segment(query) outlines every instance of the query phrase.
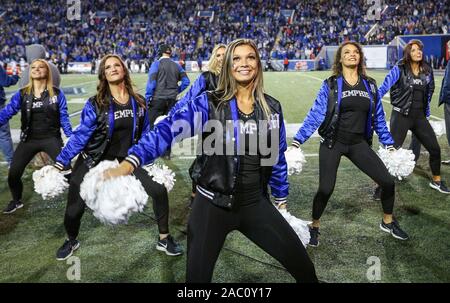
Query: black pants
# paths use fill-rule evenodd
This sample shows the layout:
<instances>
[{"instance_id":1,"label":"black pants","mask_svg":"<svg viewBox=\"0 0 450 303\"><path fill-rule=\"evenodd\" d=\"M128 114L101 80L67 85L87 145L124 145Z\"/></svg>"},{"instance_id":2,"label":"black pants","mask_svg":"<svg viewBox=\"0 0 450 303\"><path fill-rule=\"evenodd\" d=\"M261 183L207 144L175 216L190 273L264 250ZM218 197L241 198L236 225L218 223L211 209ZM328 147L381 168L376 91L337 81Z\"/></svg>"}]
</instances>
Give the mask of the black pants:
<instances>
[{"instance_id":1,"label":"black pants","mask_svg":"<svg viewBox=\"0 0 450 303\"><path fill-rule=\"evenodd\" d=\"M444 103L444 117L446 133L446 136L448 144L450 145L450 104L448 103ZM417 161L419 157L421 148L421 144L417 138L413 134L411 141L410 149L412 150L415 155L415 160L417 163Z\"/></svg>"},{"instance_id":2,"label":"black pants","mask_svg":"<svg viewBox=\"0 0 450 303\"><path fill-rule=\"evenodd\" d=\"M440 148L435 134L429 122L424 116L419 118L411 118L395 111L392 111L390 123L390 131L397 147L402 146L407 134L408 130L410 130L424 146L428 151L430 155L429 163L433 176L440 176L441 154Z\"/></svg>"},{"instance_id":3,"label":"black pants","mask_svg":"<svg viewBox=\"0 0 450 303\"><path fill-rule=\"evenodd\" d=\"M77 238L79 232L81 221L85 208L85 203L80 196L80 185L85 175L89 170L85 164L83 159L79 157L73 169L69 187L68 198L64 221L65 228L70 240L73 240ZM168 215L169 211L167 191L164 186L156 182L149 176L145 170L141 168L137 168L134 172L135 177L141 182L146 192L153 199L153 208L157 221L160 235L169 233L168 222Z\"/></svg>"},{"instance_id":4,"label":"black pants","mask_svg":"<svg viewBox=\"0 0 450 303\"><path fill-rule=\"evenodd\" d=\"M395 195L395 186L394 179L389 173L384 164L374 151L369 146L366 141L360 143L352 145L347 145L337 142L331 149L323 144L320 145L319 156L319 188L313 200L313 209L312 216L314 220L319 220L335 187L337 172L342 155L345 156L359 168L363 172L381 186L381 198L383 213L392 215Z\"/></svg>"},{"instance_id":5,"label":"black pants","mask_svg":"<svg viewBox=\"0 0 450 303\"><path fill-rule=\"evenodd\" d=\"M8 176L8 182L12 197L13 200L18 201L22 199L23 185L21 180L24 170L28 163L32 160L34 156L40 152L46 152L54 162L60 152L63 144L61 137L50 137L45 139L30 139L24 142L19 143L14 153Z\"/></svg>"},{"instance_id":6,"label":"black pants","mask_svg":"<svg viewBox=\"0 0 450 303\"><path fill-rule=\"evenodd\" d=\"M149 117L150 127L153 128L155 120L160 116L162 115L166 115L176 102L176 99L154 99L150 102L149 107Z\"/></svg>"},{"instance_id":7,"label":"black pants","mask_svg":"<svg viewBox=\"0 0 450 303\"><path fill-rule=\"evenodd\" d=\"M448 144L450 145L450 105L449 103L444 103L444 117L446 129L446 135ZM448 102L448 100L446 101Z\"/></svg>"},{"instance_id":8,"label":"black pants","mask_svg":"<svg viewBox=\"0 0 450 303\"><path fill-rule=\"evenodd\" d=\"M421 143L417 137L413 134L412 134L411 138L411 142L409 148L413 153L415 157L414 156L414 161L417 162L420 156L421 148Z\"/></svg>"},{"instance_id":9,"label":"black pants","mask_svg":"<svg viewBox=\"0 0 450 303\"><path fill-rule=\"evenodd\" d=\"M250 205L242 206L234 210L228 210L215 206L201 194L197 193L195 197L188 224L187 253L187 282L211 282L214 267L226 237L233 230L239 231L265 251L279 261L298 282L317 282L314 266L300 240L292 228L267 198L262 196L259 202Z\"/></svg>"}]
</instances>

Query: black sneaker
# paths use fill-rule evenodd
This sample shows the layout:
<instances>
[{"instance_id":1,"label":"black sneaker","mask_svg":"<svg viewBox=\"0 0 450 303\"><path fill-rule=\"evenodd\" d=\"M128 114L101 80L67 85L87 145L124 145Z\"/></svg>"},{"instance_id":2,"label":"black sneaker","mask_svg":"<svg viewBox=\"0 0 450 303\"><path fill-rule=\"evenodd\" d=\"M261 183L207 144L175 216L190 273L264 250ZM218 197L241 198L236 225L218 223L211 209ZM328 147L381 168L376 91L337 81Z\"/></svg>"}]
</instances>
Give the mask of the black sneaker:
<instances>
[{"instance_id":1,"label":"black sneaker","mask_svg":"<svg viewBox=\"0 0 450 303\"><path fill-rule=\"evenodd\" d=\"M160 240L158 236L158 241L156 246L156 250L163 251L167 254L165 255L174 256L178 256L183 254L183 250L180 244L179 244L175 241L171 235L168 235L167 237L161 240Z\"/></svg>"},{"instance_id":2,"label":"black sneaker","mask_svg":"<svg viewBox=\"0 0 450 303\"><path fill-rule=\"evenodd\" d=\"M372 195L373 200L378 201L382 200L381 199L381 187L379 186L377 186L374 191L373 196Z\"/></svg>"},{"instance_id":3,"label":"black sneaker","mask_svg":"<svg viewBox=\"0 0 450 303\"><path fill-rule=\"evenodd\" d=\"M402 240L406 240L409 238L408 234L401 229L397 220L393 220L391 223L387 224L382 220L380 227L381 230L391 234L394 238Z\"/></svg>"},{"instance_id":4,"label":"black sneaker","mask_svg":"<svg viewBox=\"0 0 450 303\"><path fill-rule=\"evenodd\" d=\"M450 194L450 190L447 187L444 181L440 180L442 181L431 181L429 184L430 187L437 190L438 191L445 194Z\"/></svg>"},{"instance_id":5,"label":"black sneaker","mask_svg":"<svg viewBox=\"0 0 450 303\"><path fill-rule=\"evenodd\" d=\"M9 214L14 212L18 209L22 208L23 207L23 203L21 201L17 201L13 200L9 202L8 206L4 209L3 213L5 214Z\"/></svg>"},{"instance_id":6,"label":"black sneaker","mask_svg":"<svg viewBox=\"0 0 450 303\"><path fill-rule=\"evenodd\" d=\"M310 236L310 240L308 244L308 245L313 247L317 247L319 246L318 235L320 235L319 228L317 227L313 227L309 226Z\"/></svg>"},{"instance_id":7,"label":"black sneaker","mask_svg":"<svg viewBox=\"0 0 450 303\"><path fill-rule=\"evenodd\" d=\"M71 240L67 239L64 243L58 250L56 254L56 259L59 260L65 260L72 256L73 252L78 249L80 245L79 241L75 240Z\"/></svg>"}]
</instances>

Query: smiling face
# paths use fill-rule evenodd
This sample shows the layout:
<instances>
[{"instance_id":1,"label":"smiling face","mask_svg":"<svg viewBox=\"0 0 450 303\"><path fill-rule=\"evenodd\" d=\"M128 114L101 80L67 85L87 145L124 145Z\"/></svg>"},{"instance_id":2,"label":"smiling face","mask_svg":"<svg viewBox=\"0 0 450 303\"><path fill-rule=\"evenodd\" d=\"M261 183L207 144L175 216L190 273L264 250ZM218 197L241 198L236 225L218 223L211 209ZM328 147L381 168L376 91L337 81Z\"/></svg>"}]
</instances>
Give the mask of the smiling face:
<instances>
[{"instance_id":1,"label":"smiling face","mask_svg":"<svg viewBox=\"0 0 450 303\"><path fill-rule=\"evenodd\" d=\"M240 45L235 48L232 59L233 64L232 67L232 75L235 80L240 84L247 84L251 82L255 78L257 74L258 68L257 56L255 50L249 45Z\"/></svg>"},{"instance_id":2,"label":"smiling face","mask_svg":"<svg viewBox=\"0 0 450 303\"><path fill-rule=\"evenodd\" d=\"M411 48L410 57L412 62L418 62L422 61L423 53L421 49L418 44L413 44Z\"/></svg>"},{"instance_id":3,"label":"smiling face","mask_svg":"<svg viewBox=\"0 0 450 303\"><path fill-rule=\"evenodd\" d=\"M30 73L31 79L36 80L40 80L47 79L48 75L48 69L46 63L40 61L36 61L32 63L30 69Z\"/></svg>"},{"instance_id":4,"label":"smiling face","mask_svg":"<svg viewBox=\"0 0 450 303\"><path fill-rule=\"evenodd\" d=\"M342 48L341 57L341 62L343 66L349 68L353 68L357 67L360 61L360 53L358 49L355 45L351 44L347 44Z\"/></svg>"},{"instance_id":5,"label":"smiling face","mask_svg":"<svg viewBox=\"0 0 450 303\"><path fill-rule=\"evenodd\" d=\"M105 62L105 67L104 71L107 82L112 84L117 83L119 83L124 80L125 72L124 68L121 63L120 60L114 57L109 57Z\"/></svg>"}]
</instances>

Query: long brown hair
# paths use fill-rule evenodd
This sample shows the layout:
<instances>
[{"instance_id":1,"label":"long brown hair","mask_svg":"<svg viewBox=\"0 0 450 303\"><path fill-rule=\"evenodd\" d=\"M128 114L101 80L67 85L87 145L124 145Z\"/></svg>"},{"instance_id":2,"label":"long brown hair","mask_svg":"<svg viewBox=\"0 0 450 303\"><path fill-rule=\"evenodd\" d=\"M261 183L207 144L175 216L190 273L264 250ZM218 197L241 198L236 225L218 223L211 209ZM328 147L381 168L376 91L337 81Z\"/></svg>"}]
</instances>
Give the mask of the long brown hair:
<instances>
[{"instance_id":1,"label":"long brown hair","mask_svg":"<svg viewBox=\"0 0 450 303\"><path fill-rule=\"evenodd\" d=\"M118 59L124 71L124 77L123 81L128 92L136 101L140 106L145 108L145 102L141 96L137 94L134 90L134 86L131 80L130 74L126 66L120 56L113 54L106 54L101 60L99 67L98 73L98 77L99 81L97 87L97 92L96 101L99 107L104 108L108 108L110 103L111 94L108 81L107 81L105 73L105 65L106 61L110 58L114 58Z\"/></svg>"},{"instance_id":2,"label":"long brown hair","mask_svg":"<svg viewBox=\"0 0 450 303\"><path fill-rule=\"evenodd\" d=\"M413 61L411 57L411 53L413 45L417 45L422 52L424 47L424 46L422 42L417 39L413 39L408 42L404 48L403 53L403 62L407 68L411 69L411 64ZM422 54L422 60L418 62L419 64L419 70L422 71L424 70L424 58Z\"/></svg>"},{"instance_id":3,"label":"long brown hair","mask_svg":"<svg viewBox=\"0 0 450 303\"><path fill-rule=\"evenodd\" d=\"M334 62L332 68L332 72L333 76L337 76L342 75L342 61L341 63L342 50L345 46L350 44L351 45L355 46L357 48L360 55L360 60L358 66L358 74L366 76L366 69L363 50L360 44L356 42L352 41L347 41L339 45L339 46L335 56Z\"/></svg>"},{"instance_id":4,"label":"long brown hair","mask_svg":"<svg viewBox=\"0 0 450 303\"><path fill-rule=\"evenodd\" d=\"M263 110L267 119L271 112L264 95L263 75L262 66L258 49L253 40L240 38L233 41L227 46L223 62L218 84L216 91L221 93L220 101L223 103L227 102L234 97L237 91L237 82L232 75L233 67L233 57L234 51L238 46L247 45L254 49L258 66L256 75L252 82L252 94Z\"/></svg>"},{"instance_id":5,"label":"long brown hair","mask_svg":"<svg viewBox=\"0 0 450 303\"><path fill-rule=\"evenodd\" d=\"M226 45L224 44L219 44L215 45L212 51L212 53L208 63L208 70L217 76L220 74L222 66L219 62L216 57L219 49L224 48L226 49Z\"/></svg>"},{"instance_id":6,"label":"long brown hair","mask_svg":"<svg viewBox=\"0 0 450 303\"><path fill-rule=\"evenodd\" d=\"M43 59L34 59L30 65L29 76L29 80L28 84L24 87L22 89L23 92L28 95L32 94L33 90L33 80L31 74L31 68L34 63L39 62L45 64L47 71L46 85L46 89L48 92L50 98L54 97L55 93L53 87L53 79L51 70L49 65L47 61Z\"/></svg>"}]
</instances>

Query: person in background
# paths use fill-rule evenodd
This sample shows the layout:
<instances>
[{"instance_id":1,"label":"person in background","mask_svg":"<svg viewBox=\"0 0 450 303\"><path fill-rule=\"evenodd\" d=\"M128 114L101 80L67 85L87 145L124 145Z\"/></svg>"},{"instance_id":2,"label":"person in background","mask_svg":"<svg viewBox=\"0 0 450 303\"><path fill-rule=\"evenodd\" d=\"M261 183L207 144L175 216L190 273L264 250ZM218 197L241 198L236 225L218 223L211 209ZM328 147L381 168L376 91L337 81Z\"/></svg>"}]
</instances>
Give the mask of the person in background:
<instances>
[{"instance_id":1,"label":"person in background","mask_svg":"<svg viewBox=\"0 0 450 303\"><path fill-rule=\"evenodd\" d=\"M151 64L146 89L145 98L149 108L149 113L150 127L152 128L157 117L167 114L172 107L176 102L177 95L189 86L190 81L185 72L179 64L170 59L172 51L170 46L166 44L162 44L159 49L160 58ZM181 85L177 84L181 81Z\"/></svg>"},{"instance_id":2,"label":"person in background","mask_svg":"<svg viewBox=\"0 0 450 303\"><path fill-rule=\"evenodd\" d=\"M40 152L46 152L54 161L59 153L63 144L60 128L63 128L65 135L69 138L72 133L72 129L67 111L67 101L62 91L53 86L52 75L48 62L42 59L36 59L30 64L29 80L26 86L13 95L10 102L0 112L0 126L4 125L16 114L21 111L21 141L15 150L8 175L8 184L12 195L12 199L4 211L5 215L11 213L23 207L22 197L23 185L21 178L26 167L36 154Z\"/></svg>"},{"instance_id":3,"label":"person in background","mask_svg":"<svg viewBox=\"0 0 450 303\"><path fill-rule=\"evenodd\" d=\"M439 98L439 106L444 104L444 115L446 130L447 141L450 146L450 64L448 60L447 64L442 82ZM445 165L450 165L450 160L445 160L441 162L441 163Z\"/></svg>"},{"instance_id":4,"label":"person in background","mask_svg":"<svg viewBox=\"0 0 450 303\"><path fill-rule=\"evenodd\" d=\"M424 44L419 40L413 39L404 47L404 56L391 70L385 78L378 90L381 98L390 90L390 97L393 108L390 121L390 130L394 139L396 147L401 147L409 129L425 147L430 154L429 163L431 169L432 177L429 186L433 189L444 194L450 194L445 182L441 178L441 150L434 132L428 120L430 113L430 104L435 87L434 81L433 70L425 61L423 57L423 52Z\"/></svg>"},{"instance_id":5,"label":"person in background","mask_svg":"<svg viewBox=\"0 0 450 303\"><path fill-rule=\"evenodd\" d=\"M2 152L9 167L11 163L13 156L14 151L13 146L9 124L8 122L0 126L0 148ZM16 84L19 80L19 75L8 76L2 62L0 62L0 112L5 106L6 101L4 87L8 87Z\"/></svg>"}]
</instances>

